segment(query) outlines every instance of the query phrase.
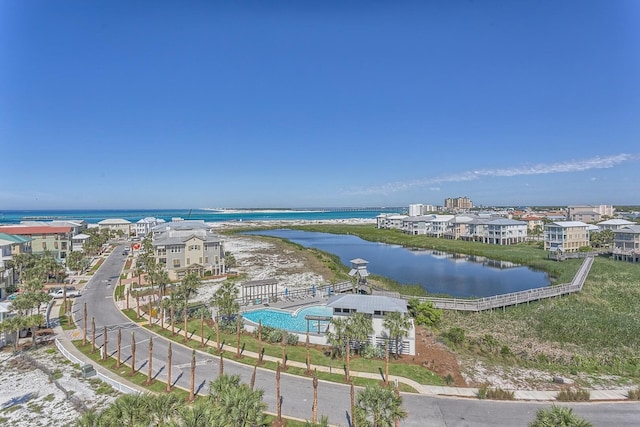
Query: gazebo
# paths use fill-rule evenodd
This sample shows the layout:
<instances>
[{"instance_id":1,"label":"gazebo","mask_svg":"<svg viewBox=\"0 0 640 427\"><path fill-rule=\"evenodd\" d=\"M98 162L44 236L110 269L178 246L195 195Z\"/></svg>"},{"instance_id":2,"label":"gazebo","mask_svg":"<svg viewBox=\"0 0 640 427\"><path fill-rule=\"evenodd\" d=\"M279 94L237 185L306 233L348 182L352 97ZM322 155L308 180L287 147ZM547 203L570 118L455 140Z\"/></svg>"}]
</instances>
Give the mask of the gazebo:
<instances>
[{"instance_id":1,"label":"gazebo","mask_svg":"<svg viewBox=\"0 0 640 427\"><path fill-rule=\"evenodd\" d=\"M242 292L242 301L244 305L248 305L250 303L258 303L273 301L277 298L277 281L274 279L265 279L261 280L256 280L244 282L241 286Z\"/></svg>"}]
</instances>

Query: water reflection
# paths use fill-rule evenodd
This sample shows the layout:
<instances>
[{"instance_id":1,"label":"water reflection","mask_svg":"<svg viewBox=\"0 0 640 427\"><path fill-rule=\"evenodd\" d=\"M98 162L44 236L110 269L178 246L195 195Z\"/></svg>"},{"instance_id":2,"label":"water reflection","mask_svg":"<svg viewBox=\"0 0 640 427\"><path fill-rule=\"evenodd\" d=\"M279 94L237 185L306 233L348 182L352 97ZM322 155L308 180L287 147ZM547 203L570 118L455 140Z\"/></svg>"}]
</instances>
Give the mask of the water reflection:
<instances>
[{"instance_id":1,"label":"water reflection","mask_svg":"<svg viewBox=\"0 0 640 427\"><path fill-rule=\"evenodd\" d=\"M387 277L403 284L419 285L432 294L443 294L459 297L483 297L541 287L550 285L548 274L506 261L491 260L485 257L450 253L434 250L419 249L366 241L355 236L284 229L251 232L246 233L284 238L300 245L325 251L337 255L343 264L350 266L350 259L363 258L369 262L368 269L370 273Z\"/></svg>"}]
</instances>

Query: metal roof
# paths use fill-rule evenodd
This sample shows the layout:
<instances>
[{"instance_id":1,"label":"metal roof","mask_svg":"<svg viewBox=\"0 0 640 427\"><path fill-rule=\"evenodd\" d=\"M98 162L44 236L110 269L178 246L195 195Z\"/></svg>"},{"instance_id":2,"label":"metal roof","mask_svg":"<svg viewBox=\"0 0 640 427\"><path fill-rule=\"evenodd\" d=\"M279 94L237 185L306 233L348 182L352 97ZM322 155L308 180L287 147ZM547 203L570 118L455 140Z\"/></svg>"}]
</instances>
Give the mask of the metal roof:
<instances>
[{"instance_id":1,"label":"metal roof","mask_svg":"<svg viewBox=\"0 0 640 427\"><path fill-rule=\"evenodd\" d=\"M372 314L376 311L388 311L386 312L398 311L402 313L407 313L407 302L402 299L378 295L344 294L340 294L330 298L326 305L332 308L345 308L354 309L358 312Z\"/></svg>"}]
</instances>

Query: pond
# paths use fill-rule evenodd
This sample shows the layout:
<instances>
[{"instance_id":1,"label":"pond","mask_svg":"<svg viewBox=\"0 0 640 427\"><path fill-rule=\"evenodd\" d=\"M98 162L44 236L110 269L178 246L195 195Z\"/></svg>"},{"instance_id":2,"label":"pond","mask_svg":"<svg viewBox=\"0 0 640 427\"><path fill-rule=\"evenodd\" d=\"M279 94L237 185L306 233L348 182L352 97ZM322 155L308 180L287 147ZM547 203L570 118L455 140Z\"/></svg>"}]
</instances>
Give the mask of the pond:
<instances>
[{"instance_id":1,"label":"pond","mask_svg":"<svg viewBox=\"0 0 640 427\"><path fill-rule=\"evenodd\" d=\"M370 273L386 277L403 284L419 285L432 294L442 294L457 297L483 297L548 286L551 281L547 273L534 270L528 267L489 259L429 250L409 249L401 246L367 241L355 236L286 229L264 230L244 233L283 238L306 247L318 249L338 256L343 264L351 266L350 259L361 258L369 262L367 268Z\"/></svg>"}]
</instances>

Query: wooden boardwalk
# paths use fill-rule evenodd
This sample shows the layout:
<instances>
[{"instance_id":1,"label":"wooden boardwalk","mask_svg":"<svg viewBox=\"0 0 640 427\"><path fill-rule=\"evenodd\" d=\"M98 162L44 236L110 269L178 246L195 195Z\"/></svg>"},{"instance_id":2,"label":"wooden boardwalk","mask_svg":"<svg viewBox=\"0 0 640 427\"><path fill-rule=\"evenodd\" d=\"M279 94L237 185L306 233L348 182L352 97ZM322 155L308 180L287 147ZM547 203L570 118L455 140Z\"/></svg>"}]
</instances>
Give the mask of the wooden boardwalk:
<instances>
[{"instance_id":1,"label":"wooden boardwalk","mask_svg":"<svg viewBox=\"0 0 640 427\"><path fill-rule=\"evenodd\" d=\"M433 303L436 308L447 310L468 311L473 311L477 312L481 311L497 309L552 297L560 296L580 291L584 284L594 260L593 256L586 258L570 283L543 287L505 294L475 299L443 298L431 297L416 297L422 301L429 301ZM414 297L405 296L400 296L405 299L409 299Z\"/></svg>"}]
</instances>

